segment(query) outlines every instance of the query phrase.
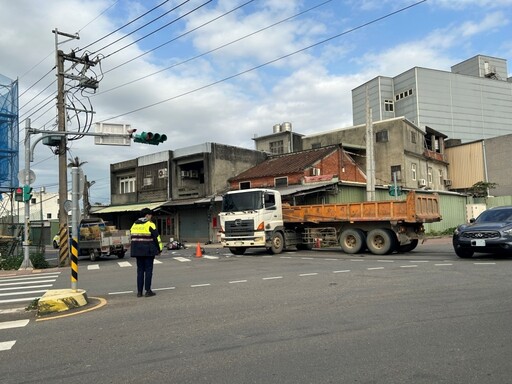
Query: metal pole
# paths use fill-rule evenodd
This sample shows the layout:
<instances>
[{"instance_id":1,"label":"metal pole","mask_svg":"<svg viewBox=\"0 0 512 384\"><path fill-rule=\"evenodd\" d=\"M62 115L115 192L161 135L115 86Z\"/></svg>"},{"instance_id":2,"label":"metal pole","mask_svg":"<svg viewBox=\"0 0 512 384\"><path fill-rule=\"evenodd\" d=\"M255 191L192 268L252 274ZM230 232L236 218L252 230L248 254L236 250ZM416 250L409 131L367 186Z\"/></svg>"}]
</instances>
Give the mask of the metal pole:
<instances>
[{"instance_id":1,"label":"metal pole","mask_svg":"<svg viewBox=\"0 0 512 384\"><path fill-rule=\"evenodd\" d=\"M74 166L72 169L72 233L71 256L71 289L77 291L78 271L78 247L79 217L79 168Z\"/></svg>"},{"instance_id":2,"label":"metal pole","mask_svg":"<svg viewBox=\"0 0 512 384\"><path fill-rule=\"evenodd\" d=\"M24 259L19 269L33 269L33 266L30 260L29 253L29 247L30 241L29 242L30 209L30 201L24 201L24 215L25 213L24 222L24 239L23 243L24 251ZM30 185L30 126L31 122L30 119L26 119L26 124L25 139L24 143L25 147L25 158L24 181L24 185Z\"/></svg>"}]
</instances>

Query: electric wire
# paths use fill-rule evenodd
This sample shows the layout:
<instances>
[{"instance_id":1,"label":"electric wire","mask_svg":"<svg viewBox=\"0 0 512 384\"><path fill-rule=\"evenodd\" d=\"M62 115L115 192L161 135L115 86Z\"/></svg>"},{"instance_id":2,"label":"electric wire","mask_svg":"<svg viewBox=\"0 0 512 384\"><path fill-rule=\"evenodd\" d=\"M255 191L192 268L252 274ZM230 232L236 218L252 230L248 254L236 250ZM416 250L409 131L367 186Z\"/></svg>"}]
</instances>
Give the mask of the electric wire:
<instances>
[{"instance_id":1,"label":"electric wire","mask_svg":"<svg viewBox=\"0 0 512 384\"><path fill-rule=\"evenodd\" d=\"M191 0L185 0L185 1L178 5L165 12L161 15L154 19L153 19L129 33L124 35L116 40L93 52L91 52L91 54L95 54L113 45L122 40L135 33L158 20L171 12L172 12L190 1Z\"/></svg>"},{"instance_id":2,"label":"electric wire","mask_svg":"<svg viewBox=\"0 0 512 384\"><path fill-rule=\"evenodd\" d=\"M95 21L104 14L110 9L116 5L119 1L120 0L117 0L105 9L93 19L90 21L80 29L76 32L78 33L81 32L82 29L84 29Z\"/></svg>"},{"instance_id":3,"label":"electric wire","mask_svg":"<svg viewBox=\"0 0 512 384\"><path fill-rule=\"evenodd\" d=\"M155 75L176 67L185 64L219 50L240 41L266 30L295 18L322 6L332 1L333 0L327 0L301 12L264 27L249 34L243 36L232 41L197 55L162 69L131 81L100 92L97 95L103 94L134 83ZM105 74L127 63L127 62L105 72ZM183 36L188 33L194 31L192 30L177 37L178 38ZM209 23L214 20L208 22L201 25L200 27ZM172 41L173 40L166 42L166 44ZM244 4L245 5L251 2L251 1Z\"/></svg>"},{"instance_id":4,"label":"electric wire","mask_svg":"<svg viewBox=\"0 0 512 384\"><path fill-rule=\"evenodd\" d=\"M192 13L205 6L209 3L213 1L214 0L208 0L208 1L186 13L166 24L138 39L128 44L105 56L105 58L107 58L127 48L132 45L137 43L142 40L167 27L172 24L178 21Z\"/></svg>"},{"instance_id":5,"label":"electric wire","mask_svg":"<svg viewBox=\"0 0 512 384\"><path fill-rule=\"evenodd\" d=\"M211 87L226 81L239 77L243 75L279 61L290 57L338 38L373 24L407 10L427 1L428 0L421 0L392 12L386 14L380 17L376 18L340 33L332 36L300 49L279 57L226 77L213 82L185 92L130 111L99 121L104 122L145 110L156 106L188 95Z\"/></svg>"},{"instance_id":6,"label":"electric wire","mask_svg":"<svg viewBox=\"0 0 512 384\"><path fill-rule=\"evenodd\" d=\"M113 31L102 37L89 44L84 47L78 49L74 52L78 52L84 50L97 43L103 40L124 28L128 26L155 10L162 6L166 3L170 1L171 0L166 0L154 7L148 11L127 23Z\"/></svg>"},{"instance_id":7,"label":"electric wire","mask_svg":"<svg viewBox=\"0 0 512 384\"><path fill-rule=\"evenodd\" d=\"M41 81L52 72L55 68L55 66L53 66L49 71L38 80L29 87L22 92L19 96L20 97L22 97L25 93L31 89ZM47 86L45 89L48 88Z\"/></svg>"}]
</instances>

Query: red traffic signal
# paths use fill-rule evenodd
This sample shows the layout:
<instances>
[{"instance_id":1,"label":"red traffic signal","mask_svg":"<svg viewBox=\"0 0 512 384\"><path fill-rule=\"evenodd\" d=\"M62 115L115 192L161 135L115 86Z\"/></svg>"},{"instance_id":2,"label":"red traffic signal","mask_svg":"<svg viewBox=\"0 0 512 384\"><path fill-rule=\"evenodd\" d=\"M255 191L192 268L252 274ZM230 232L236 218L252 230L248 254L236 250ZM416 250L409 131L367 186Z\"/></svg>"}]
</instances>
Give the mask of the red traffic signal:
<instances>
[{"instance_id":1,"label":"red traffic signal","mask_svg":"<svg viewBox=\"0 0 512 384\"><path fill-rule=\"evenodd\" d=\"M19 202L23 202L24 200L24 191L22 187L17 187L15 190L15 201Z\"/></svg>"}]
</instances>

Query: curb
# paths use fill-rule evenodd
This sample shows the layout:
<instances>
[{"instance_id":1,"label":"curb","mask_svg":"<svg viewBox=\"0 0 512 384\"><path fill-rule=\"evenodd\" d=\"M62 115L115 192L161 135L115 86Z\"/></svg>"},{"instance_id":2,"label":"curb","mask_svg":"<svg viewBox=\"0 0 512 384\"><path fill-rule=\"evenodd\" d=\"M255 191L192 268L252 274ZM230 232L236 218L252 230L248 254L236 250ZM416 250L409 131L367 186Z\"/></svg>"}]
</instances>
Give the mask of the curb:
<instances>
[{"instance_id":1,"label":"curb","mask_svg":"<svg viewBox=\"0 0 512 384\"><path fill-rule=\"evenodd\" d=\"M85 290L62 289L58 290L49 290L38 300L37 309L38 315L45 315L57 312L61 312L84 306L88 304L87 294Z\"/></svg>"}]
</instances>

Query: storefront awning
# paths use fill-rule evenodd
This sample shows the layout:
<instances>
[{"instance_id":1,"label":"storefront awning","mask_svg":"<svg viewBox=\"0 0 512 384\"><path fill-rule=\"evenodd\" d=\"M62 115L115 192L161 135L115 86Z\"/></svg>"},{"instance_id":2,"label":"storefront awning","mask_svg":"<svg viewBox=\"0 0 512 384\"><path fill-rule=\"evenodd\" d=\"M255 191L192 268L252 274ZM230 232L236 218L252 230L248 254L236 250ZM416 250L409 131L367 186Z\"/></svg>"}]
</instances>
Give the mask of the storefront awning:
<instances>
[{"instance_id":1,"label":"storefront awning","mask_svg":"<svg viewBox=\"0 0 512 384\"><path fill-rule=\"evenodd\" d=\"M144 208L148 208L154 210L164 205L167 202L157 202L153 203L143 203L124 205L118 205L105 207L91 213L94 214L102 214L118 212L125 212L140 211Z\"/></svg>"}]
</instances>

